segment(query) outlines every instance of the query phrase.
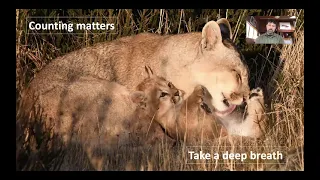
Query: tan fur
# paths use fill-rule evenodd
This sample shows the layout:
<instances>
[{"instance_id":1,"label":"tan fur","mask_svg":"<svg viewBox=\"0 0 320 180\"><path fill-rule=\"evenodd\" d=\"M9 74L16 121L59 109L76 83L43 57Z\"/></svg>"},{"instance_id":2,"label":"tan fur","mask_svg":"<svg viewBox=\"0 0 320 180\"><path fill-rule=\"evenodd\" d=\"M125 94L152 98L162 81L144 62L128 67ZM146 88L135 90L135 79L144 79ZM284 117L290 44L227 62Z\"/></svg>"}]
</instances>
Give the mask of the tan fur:
<instances>
[{"instance_id":1,"label":"tan fur","mask_svg":"<svg viewBox=\"0 0 320 180\"><path fill-rule=\"evenodd\" d=\"M259 138L263 137L266 131L266 125L267 117L265 113L264 100L263 90L260 88L254 88L256 89L252 89L250 95L256 95L251 97L251 98L247 100L247 115L244 119L242 114L228 117L228 123L224 124L227 129L229 134L232 135L247 136L245 137Z\"/></svg>"},{"instance_id":2,"label":"tan fur","mask_svg":"<svg viewBox=\"0 0 320 180\"><path fill-rule=\"evenodd\" d=\"M166 130L169 135L174 138L184 142L188 145L195 145L197 146L205 144L211 144L217 139L228 135L228 137L239 138L244 137L251 141L251 138L262 138L266 129L266 117L264 107L263 90L260 88L253 89L250 94L255 94L256 95L247 100L247 115L243 121L243 113L234 113L228 117L227 115L228 120L226 124L221 123L218 116L212 117L209 106L205 107L211 100L212 98L207 89L202 86L196 86L192 94L184 101L182 105L176 107L178 112L177 118L169 118L158 121Z\"/></svg>"},{"instance_id":3,"label":"tan fur","mask_svg":"<svg viewBox=\"0 0 320 180\"><path fill-rule=\"evenodd\" d=\"M39 95L55 90L55 88L63 87L76 81L78 77L89 75L97 77L106 80L115 81L131 90L140 82L143 80L145 72L141 64L147 64L159 75L169 80L180 89L183 89L186 93L185 98L190 95L196 85L202 85L206 87L213 98L211 103L216 110L223 111L229 107L222 101L227 98L230 104L238 104L249 94L248 77L248 71L246 66L241 60L240 55L232 45L230 41L222 39L220 29L217 23L223 23L230 27L227 20L221 20L217 22L211 21L206 24L201 32L197 32L174 35L168 35L162 36L149 33L143 33L133 36L123 37L113 41L100 43L67 54L55 59L38 73L31 83L29 89L25 95L26 105L25 109L27 113L35 95L36 99ZM223 78L225 74L230 74L230 79Z\"/></svg>"},{"instance_id":4,"label":"tan fur","mask_svg":"<svg viewBox=\"0 0 320 180\"><path fill-rule=\"evenodd\" d=\"M91 76L105 80L114 81L130 90L135 90L136 85L140 83L145 77L146 73L142 65L149 65L153 70L155 74L159 75L172 82L177 88L185 91L185 98L188 98L192 93L197 85L201 85L205 87L211 96L210 101L206 103L212 111L214 115L205 117L205 124L203 127L210 127L212 123L218 119L224 124L230 124L230 119L228 114L222 116L220 112L229 109L227 105L223 102L226 99L229 104L234 104L238 105L242 103L244 99L248 99L249 94L248 77L248 70L246 65L241 60L240 54L236 50L229 41L222 38L218 23L223 23L230 27L226 20L221 20L217 22L211 21L206 24L201 32L196 32L183 34L162 36L149 33L144 33L132 36L125 37L109 42L100 43L69 53L54 60L35 76L23 98L27 101L23 109L28 113L34 101L33 98L36 99L48 93L53 93L57 97L63 96L59 89L71 85L83 76ZM165 127L167 131L171 131L169 128L175 127L176 116L180 116L179 106L174 106L176 111L164 111L163 116L159 115L158 119L162 117L167 119ZM93 88L89 86L82 87L82 92L90 92ZM47 101L47 108L52 108L57 101L55 102ZM199 124L194 126L199 134ZM202 112L196 110L200 106L195 106L194 112ZM191 128L193 124L186 124ZM209 128L208 133L213 130ZM187 133L193 131L188 129ZM211 117L213 122L209 122ZM182 128L181 132L185 132Z\"/></svg>"},{"instance_id":5,"label":"tan fur","mask_svg":"<svg viewBox=\"0 0 320 180\"><path fill-rule=\"evenodd\" d=\"M128 149L138 147L153 147L161 142L162 140L172 146L175 141L166 135L159 124L157 122L167 118L171 111L175 111L175 106L182 102L183 92L178 90L172 83L159 76L154 75L150 68L146 66L146 72L148 72L148 78L146 78L138 85L134 91L130 93L125 87L117 83L103 80L88 76L84 76L78 79L68 86L59 88L42 95L37 103L44 108L47 116L47 121L52 121L55 123L54 128L56 134L60 135L64 144L80 144L88 156L91 163L96 170L103 170L104 158L107 154L119 149ZM159 97L164 93L164 97Z\"/></svg>"},{"instance_id":6,"label":"tan fur","mask_svg":"<svg viewBox=\"0 0 320 180\"><path fill-rule=\"evenodd\" d=\"M221 137L226 135L226 130L222 124L216 119L212 119L211 109L209 109L207 104L211 102L210 101L212 97L211 96L205 87L198 85L200 86L196 86L193 92L184 102L182 106L180 111L179 118L177 121L177 127L178 133L179 139L184 141L188 145L196 145L211 144L216 138Z\"/></svg>"}]
</instances>

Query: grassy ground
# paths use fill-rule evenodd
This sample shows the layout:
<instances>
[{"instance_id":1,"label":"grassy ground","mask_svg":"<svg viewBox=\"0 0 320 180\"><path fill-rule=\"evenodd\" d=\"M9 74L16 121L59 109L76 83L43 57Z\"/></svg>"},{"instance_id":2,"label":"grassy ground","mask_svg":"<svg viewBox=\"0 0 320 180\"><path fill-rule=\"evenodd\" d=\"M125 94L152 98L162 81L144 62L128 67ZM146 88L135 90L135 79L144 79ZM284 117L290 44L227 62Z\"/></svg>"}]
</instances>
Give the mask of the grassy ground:
<instances>
[{"instance_id":1,"label":"grassy ground","mask_svg":"<svg viewBox=\"0 0 320 180\"><path fill-rule=\"evenodd\" d=\"M297 10L224 10L219 9L213 10L158 10L20 10L16 10L16 83L17 105L19 101L21 92L35 75L48 63L56 57L76 49L93 44L97 42L113 40L125 36L147 31L162 34L170 34L200 31L207 20L214 20L220 17L227 17L231 23L232 29L235 34L234 41L243 52L250 67L250 84L251 88L259 86L264 88L269 120L267 136L267 140L258 144L252 144L248 147L246 140L238 140L235 145L228 142L214 142L211 147L202 147L213 156L215 152L222 153L226 151L233 152L272 152L279 149L287 159L281 161L267 160L263 161L249 160L242 162L238 160L216 160L212 159L206 162L199 160L190 161L187 147L181 146L171 149L161 146L154 151L151 156L146 156L151 153L147 151L128 152L124 150L107 157L106 170L231 170L304 170L303 148L304 144L304 37L303 30L304 18L303 11ZM117 34L93 34L87 33L73 34L28 34L26 27L26 16L46 16L55 17L58 15L63 16L76 17L85 15L114 18L117 25ZM249 15L294 15L298 17L297 24L297 39L294 45L274 46L257 46L245 44L245 17ZM34 123L30 127L17 127L17 163L17 170L53 170L62 157L69 158L71 163L75 157L63 156L63 152L56 154L39 150L47 147L45 142L51 137L47 133L39 134L33 134ZM90 170L90 166L78 145L73 145L73 149L78 151L76 156L85 166L70 164L77 170ZM95 19L88 19L88 21L95 21ZM20 119L17 115L16 122ZM281 68L277 68L280 63Z\"/></svg>"}]
</instances>

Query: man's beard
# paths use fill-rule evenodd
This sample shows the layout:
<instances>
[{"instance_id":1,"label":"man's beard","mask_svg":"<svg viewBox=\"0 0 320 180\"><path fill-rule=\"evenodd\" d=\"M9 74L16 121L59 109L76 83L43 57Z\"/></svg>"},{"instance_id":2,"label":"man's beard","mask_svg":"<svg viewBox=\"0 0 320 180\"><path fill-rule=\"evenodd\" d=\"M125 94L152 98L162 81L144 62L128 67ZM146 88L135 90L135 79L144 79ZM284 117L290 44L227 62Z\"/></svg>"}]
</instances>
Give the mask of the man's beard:
<instances>
[{"instance_id":1,"label":"man's beard","mask_svg":"<svg viewBox=\"0 0 320 180\"><path fill-rule=\"evenodd\" d=\"M267 35L270 35L274 33L272 29L268 29L270 30L267 30L266 34L267 32Z\"/></svg>"}]
</instances>

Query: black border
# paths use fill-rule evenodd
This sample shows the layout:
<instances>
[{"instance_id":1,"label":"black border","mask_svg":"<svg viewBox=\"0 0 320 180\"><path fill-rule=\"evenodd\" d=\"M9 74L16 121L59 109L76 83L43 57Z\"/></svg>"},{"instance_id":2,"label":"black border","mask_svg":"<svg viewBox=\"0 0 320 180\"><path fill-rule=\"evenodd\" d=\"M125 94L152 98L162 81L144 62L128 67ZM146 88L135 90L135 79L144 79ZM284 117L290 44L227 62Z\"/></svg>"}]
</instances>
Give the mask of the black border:
<instances>
[{"instance_id":1,"label":"black border","mask_svg":"<svg viewBox=\"0 0 320 180\"><path fill-rule=\"evenodd\" d=\"M214 9L266 9L304 9L308 4L303 1L298 2L286 1L271 1L266 2L255 0L239 1L235 0L221 1L189 1L183 0L177 1L165 1L167 0L159 1L148 1L144 0L140 1L121 0L121 1L117 0L105 1L101 0L89 1L84 1L81 3L80 1L74 0L65 1L61 0L50 1L32 0L27 1L21 0L15 0L15 7L19 9L37 9L35 8L44 9L54 9L58 8L69 9L79 9L83 8L102 9L107 9L111 8L120 9L133 9L137 8L144 9ZM260 5L260 8L256 7Z\"/></svg>"},{"instance_id":2,"label":"black border","mask_svg":"<svg viewBox=\"0 0 320 180\"><path fill-rule=\"evenodd\" d=\"M153 6L150 4L155 4L157 8L193 8L201 6L206 9L211 8L219 8L223 7L222 2L192 2L187 5L186 1L174 3L161 1L161 2L152 1L139 3L135 1L114 1L110 2L106 1L83 2L82 7L80 1L32 1L15 1L16 8L57 8L57 6L68 8L77 8L94 6L97 8L130 8L140 5L141 8L148 8L145 6ZM234 176L239 178L240 173L246 173L241 177L248 178L251 173L256 178L260 178L263 176L273 178L282 176L282 178L289 178L289 171L275 173L270 171L260 172L223 172L212 172L184 171L180 173L175 171L169 172L165 171L147 172L110 171L108 172L83 172L75 173L71 172L67 173L59 172L54 173L50 172L43 174L40 171L38 175L42 178L53 177L60 174L77 176L77 175L85 177L94 178L94 175L109 177L113 175L117 178L127 175L127 177L131 178L135 175L146 175L153 177L165 178L165 176L175 178L182 178L194 175L196 179L203 177L202 175L208 176L208 178L218 178L219 175L227 177ZM319 71L318 69L319 59L317 56L319 51L317 42L317 32L312 33L310 30L310 36L305 30L305 47L306 71L307 77L305 82L310 84L310 88L305 88L307 96L306 97L310 99L309 102L314 101L317 96L311 96L318 93L312 93L311 90L316 90L316 87L311 88L312 78L317 82L317 78L315 73ZM319 130L310 130L318 126L314 125L310 125L314 122L319 122L318 117L312 118L310 114L305 126L309 126L305 132L309 133L314 132L312 135L305 134L305 141L309 141L310 145L305 149L305 171L319 167L315 157L319 157L319 152L311 152L311 150L317 151L316 144L320 141L316 139L312 141L318 134ZM254 5L260 4L266 7L275 5L282 9L287 9L292 8L291 6L299 4L299 2L285 1L282 3L274 1L273 3L256 1L246 2L238 1L235 4L229 1L225 3L224 7L228 6L230 8L248 8ZM312 31L312 27L309 24L317 22L317 19L311 20L312 17L317 17L317 14L311 15L312 11L317 12L316 10L309 10L305 9L305 17L310 18L310 20L305 20L305 26L309 26ZM7 148L9 143L3 143L3 149L9 151L9 153L3 153L3 157L12 153L12 156L15 157L13 149ZM29 172L16 172L16 175L21 176L26 176L37 175L37 173ZM309 105L306 115L317 111L316 109L312 110L312 108L318 108L318 106ZM15 143L15 132L7 132L3 138L7 140L7 134L14 134L13 139ZM3 63L14 62L8 59L3 58ZM9 124L12 123L10 119L3 118L4 121ZM10 130L9 126L4 125L3 130ZM3 80L7 78L9 73L4 73ZM292 172L294 176L303 175L297 172L296 173ZM306 2L301 1L300 9ZM6 87L7 83L3 83L4 87L3 89L8 90ZM2 71L9 71L9 68L3 68ZM5 47L8 48L7 41L2 41L5 43ZM10 162L15 162L13 158ZM317 163L312 166L312 162ZM264 173L259 175L255 173ZM6 162L5 166L9 167ZM16 166L13 164L12 169ZM306 164L308 160L310 164ZM315 67L315 70L310 69ZM6 24L11 24L11 22Z\"/></svg>"}]
</instances>

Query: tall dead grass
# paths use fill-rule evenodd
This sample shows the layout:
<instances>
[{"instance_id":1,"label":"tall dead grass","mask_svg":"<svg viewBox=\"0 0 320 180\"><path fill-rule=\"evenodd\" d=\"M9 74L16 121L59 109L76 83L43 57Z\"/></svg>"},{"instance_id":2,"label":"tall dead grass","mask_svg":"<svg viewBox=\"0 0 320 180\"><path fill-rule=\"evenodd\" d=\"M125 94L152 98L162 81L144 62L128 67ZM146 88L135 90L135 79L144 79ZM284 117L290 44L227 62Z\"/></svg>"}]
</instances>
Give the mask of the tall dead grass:
<instances>
[{"instance_id":1,"label":"tall dead grass","mask_svg":"<svg viewBox=\"0 0 320 180\"><path fill-rule=\"evenodd\" d=\"M256 69L250 73L255 86L262 86L267 100L269 121L266 141L260 142L253 142L239 137L235 142L220 139L207 146L193 147L195 151L200 149L211 154L227 152L268 152L281 151L286 158L282 160L247 160L243 162L231 159L227 160L190 160L188 152L192 147L188 147L182 144L172 149L168 148L164 143L152 150L129 151L123 150L106 157L104 170L179 170L183 171L190 170L198 170L211 171L224 170L231 171L238 170L242 171L271 170L304 170L303 150L304 146L304 52L303 11L289 10L290 15L297 15L299 25L295 45L284 45L281 49L273 46L262 48L255 58L246 60ZM77 35L60 36L53 34L45 36L41 35L28 35L25 26L25 18L29 15L33 15L31 10L16 10L16 74L17 112L19 112L20 94L34 76L49 62L56 57L76 49L87 46L100 41L116 39L123 36L147 31L161 34L180 33L197 31L206 20L215 19L223 14L218 10L204 10L200 19L191 19L192 10L144 10L139 13L138 18L132 15L132 10L107 10L109 16L113 16L118 19L119 30L118 35L103 35L97 36ZM46 129L40 119L35 120L29 125L18 123L21 120L17 113L16 122L17 122L17 170L57 170L60 166L64 169L85 170L93 170L85 154L78 145L70 146L71 154L60 150L56 154L40 150L48 147L50 143L46 143L53 135L44 131L40 135L35 133L35 127ZM234 19L233 23L237 36L234 40L237 44L245 31L243 26L246 15L250 15L250 11L242 11L226 10L226 15L230 20ZM105 10L94 10L96 16L105 14ZM69 14L78 15L78 10L70 10ZM69 164L61 164L61 160L65 158ZM264 15L270 15L275 12L271 10ZM280 66L278 66L279 54L280 56Z\"/></svg>"}]
</instances>

